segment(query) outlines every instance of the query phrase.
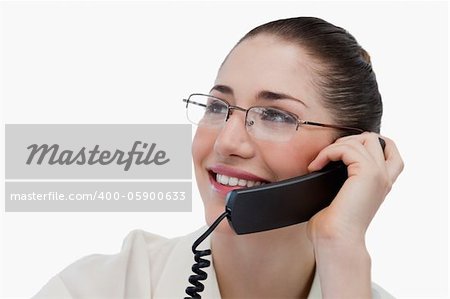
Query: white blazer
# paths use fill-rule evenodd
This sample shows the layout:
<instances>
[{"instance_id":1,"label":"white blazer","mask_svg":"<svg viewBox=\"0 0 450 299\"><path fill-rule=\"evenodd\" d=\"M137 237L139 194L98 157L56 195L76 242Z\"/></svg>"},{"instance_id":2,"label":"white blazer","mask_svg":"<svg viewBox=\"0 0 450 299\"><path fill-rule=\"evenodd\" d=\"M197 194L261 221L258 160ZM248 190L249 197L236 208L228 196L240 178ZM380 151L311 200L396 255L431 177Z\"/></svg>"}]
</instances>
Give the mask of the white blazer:
<instances>
[{"instance_id":1,"label":"white blazer","mask_svg":"<svg viewBox=\"0 0 450 299\"><path fill-rule=\"evenodd\" d=\"M207 228L203 227L187 236L169 239L140 230L131 231L124 241L121 251L114 255L104 255L96 254L85 257L75 262L53 277L32 299L52 298L63 299L117 299L121 298L132 299L164 299L174 298L179 299L188 296L185 292L186 287L190 285L188 278L193 273L191 269L194 259L191 249L193 243ZM208 278L202 282L205 286L205 290L199 294L204 298L221 299L213 263L204 271L208 273ZM316 273L308 298L322 298L319 279ZM376 284L372 284L372 290L373 298L394 298L384 290ZM198 248L202 249L210 248L209 236Z\"/></svg>"}]
</instances>

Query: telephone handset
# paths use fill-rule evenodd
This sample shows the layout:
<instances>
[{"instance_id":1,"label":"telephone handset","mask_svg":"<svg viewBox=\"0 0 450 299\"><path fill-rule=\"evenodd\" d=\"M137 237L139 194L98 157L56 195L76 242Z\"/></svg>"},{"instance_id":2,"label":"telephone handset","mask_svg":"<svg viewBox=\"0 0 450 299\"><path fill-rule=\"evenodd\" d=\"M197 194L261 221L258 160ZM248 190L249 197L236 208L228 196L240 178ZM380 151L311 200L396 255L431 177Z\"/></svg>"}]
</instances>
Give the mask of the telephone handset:
<instances>
[{"instance_id":1,"label":"telephone handset","mask_svg":"<svg viewBox=\"0 0 450 299\"><path fill-rule=\"evenodd\" d=\"M227 217L230 225L238 235L264 231L283 227L307 221L318 212L329 205L336 195L348 177L346 165L341 161L329 163L326 167L321 170L305 175L277 182L244 189L237 189L228 193L226 199L226 207ZM385 141L381 138L378 139L384 152L385 145Z\"/></svg>"},{"instance_id":2,"label":"telephone handset","mask_svg":"<svg viewBox=\"0 0 450 299\"><path fill-rule=\"evenodd\" d=\"M283 227L307 221L318 212L329 205L347 179L347 167L342 161L330 163L320 171L297 177L273 183L247 188L233 190L227 194L225 210L214 222L194 243L192 247L196 262L191 268L197 275L191 275L189 281L193 286L186 287L186 293L192 297L184 298L201 298L199 292L203 291L204 285L199 281L207 279L207 274L201 269L209 266L210 262L202 257L212 254L210 250L196 250L197 246L212 232L226 216L230 225L238 235L264 231ZM379 137L380 144L384 152L385 141Z\"/></svg>"},{"instance_id":3,"label":"telephone handset","mask_svg":"<svg viewBox=\"0 0 450 299\"><path fill-rule=\"evenodd\" d=\"M197 250L198 246L218 225L224 218L228 218L229 224L238 235L264 231L283 227L307 221L319 211L329 205L347 178L347 170L345 164L340 161L330 163L322 170L302 176L260 186L233 190L227 194L225 210L214 222L194 243L192 247L196 263L191 267L194 274L189 277L189 281L192 285L187 287L185 291L190 297L185 297L185 299L202 297L198 294L204 290L204 286L201 281L207 279L207 273L201 269L210 267L210 261L202 258L211 254L211 249Z\"/></svg>"},{"instance_id":4,"label":"telephone handset","mask_svg":"<svg viewBox=\"0 0 450 299\"><path fill-rule=\"evenodd\" d=\"M227 217L230 225L238 235L264 231L283 227L307 221L319 211L328 206L334 198L347 178L347 170L345 164L339 161L330 163L322 170L305 175L277 182L244 189L239 189L229 192L226 199L226 205Z\"/></svg>"}]
</instances>

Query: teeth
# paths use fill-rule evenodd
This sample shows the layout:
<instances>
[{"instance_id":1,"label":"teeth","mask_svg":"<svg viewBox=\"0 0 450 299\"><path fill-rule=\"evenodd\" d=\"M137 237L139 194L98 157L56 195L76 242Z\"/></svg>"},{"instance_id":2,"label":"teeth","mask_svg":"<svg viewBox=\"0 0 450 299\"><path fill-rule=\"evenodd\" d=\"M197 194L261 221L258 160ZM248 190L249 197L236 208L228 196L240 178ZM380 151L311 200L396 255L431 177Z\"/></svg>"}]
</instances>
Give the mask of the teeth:
<instances>
[{"instance_id":1,"label":"teeth","mask_svg":"<svg viewBox=\"0 0 450 299\"><path fill-rule=\"evenodd\" d=\"M240 186L246 186L247 185L247 181L243 179L239 179L238 184Z\"/></svg>"},{"instance_id":2,"label":"teeth","mask_svg":"<svg viewBox=\"0 0 450 299\"><path fill-rule=\"evenodd\" d=\"M229 178L228 176L222 175L223 176L217 175L217 179L218 177L217 181L220 182L220 183L225 185L228 184Z\"/></svg>"},{"instance_id":3,"label":"teeth","mask_svg":"<svg viewBox=\"0 0 450 299\"><path fill-rule=\"evenodd\" d=\"M254 186L258 186L266 183L263 183L259 181L254 181L242 179L240 179L233 177L225 176L227 175L216 174L216 181L224 185L235 186L250 187Z\"/></svg>"},{"instance_id":4,"label":"teeth","mask_svg":"<svg viewBox=\"0 0 450 299\"><path fill-rule=\"evenodd\" d=\"M238 179L234 177L230 177L229 180L228 184L231 186L236 186L238 183L239 179Z\"/></svg>"}]
</instances>

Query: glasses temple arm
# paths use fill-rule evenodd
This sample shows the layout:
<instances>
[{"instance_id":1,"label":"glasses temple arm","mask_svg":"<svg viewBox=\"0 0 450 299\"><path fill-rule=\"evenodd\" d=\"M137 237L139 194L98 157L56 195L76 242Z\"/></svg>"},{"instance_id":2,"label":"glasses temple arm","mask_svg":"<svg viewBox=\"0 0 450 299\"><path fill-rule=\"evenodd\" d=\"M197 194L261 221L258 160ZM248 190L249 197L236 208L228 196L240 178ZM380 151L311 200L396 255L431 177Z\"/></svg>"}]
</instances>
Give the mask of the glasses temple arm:
<instances>
[{"instance_id":1,"label":"glasses temple arm","mask_svg":"<svg viewBox=\"0 0 450 299\"><path fill-rule=\"evenodd\" d=\"M207 105L203 104L187 99L184 99L181 101L186 102L186 106L187 108L188 104L193 104L204 107L207 107Z\"/></svg>"},{"instance_id":2,"label":"glasses temple arm","mask_svg":"<svg viewBox=\"0 0 450 299\"><path fill-rule=\"evenodd\" d=\"M299 124L302 125L311 125L316 126L333 128L343 130L347 130L354 131L359 133L363 133L364 131L364 130L357 128L352 127L342 126L327 124L320 123L308 121L299 121Z\"/></svg>"}]
</instances>

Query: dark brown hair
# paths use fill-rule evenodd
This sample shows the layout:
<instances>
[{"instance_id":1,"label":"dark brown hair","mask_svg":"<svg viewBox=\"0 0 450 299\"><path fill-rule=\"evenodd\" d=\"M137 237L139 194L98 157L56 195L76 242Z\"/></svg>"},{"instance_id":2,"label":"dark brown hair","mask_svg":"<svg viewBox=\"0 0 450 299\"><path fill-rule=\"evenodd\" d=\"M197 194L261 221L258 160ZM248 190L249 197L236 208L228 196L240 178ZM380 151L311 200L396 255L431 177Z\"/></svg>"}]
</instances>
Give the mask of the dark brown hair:
<instances>
[{"instance_id":1,"label":"dark brown hair","mask_svg":"<svg viewBox=\"0 0 450 299\"><path fill-rule=\"evenodd\" d=\"M337 125L360 128L365 131L380 132L382 109L381 96L379 92L375 74L372 69L369 54L361 47L353 36L345 30L318 18L310 17L298 17L278 20L261 25L248 32L238 43L261 34L268 34L273 35L283 40L297 44L307 51L312 58L320 63L320 67L315 70L318 75L314 82L319 88L325 108L330 111Z\"/></svg>"}]
</instances>

